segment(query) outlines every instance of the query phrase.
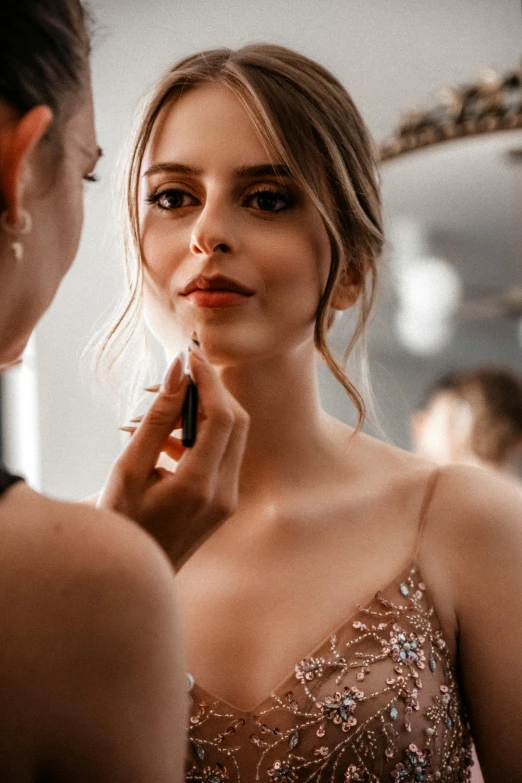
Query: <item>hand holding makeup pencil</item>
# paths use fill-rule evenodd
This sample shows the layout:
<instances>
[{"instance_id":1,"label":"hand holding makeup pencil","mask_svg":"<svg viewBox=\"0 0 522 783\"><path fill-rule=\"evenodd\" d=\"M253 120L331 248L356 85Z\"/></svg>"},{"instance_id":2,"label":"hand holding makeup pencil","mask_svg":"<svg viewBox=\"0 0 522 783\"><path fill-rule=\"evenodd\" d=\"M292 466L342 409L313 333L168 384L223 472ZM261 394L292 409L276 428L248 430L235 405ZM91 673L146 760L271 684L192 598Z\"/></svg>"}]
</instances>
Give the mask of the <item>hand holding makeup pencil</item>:
<instances>
[{"instance_id":1,"label":"hand holding makeup pencil","mask_svg":"<svg viewBox=\"0 0 522 783\"><path fill-rule=\"evenodd\" d=\"M192 349L189 358L191 376L196 387L199 411L196 440L191 448L184 449L180 441L170 434L179 424L190 381L185 375L181 359L177 358L171 366L152 406L137 427L125 449L115 463L97 502L97 506L117 511L133 519L151 534L165 550L177 571L190 556L235 509L237 502L239 474L247 437L249 417L224 386L215 370L196 345ZM162 450L179 461L176 471L172 472L156 466Z\"/></svg>"}]
</instances>

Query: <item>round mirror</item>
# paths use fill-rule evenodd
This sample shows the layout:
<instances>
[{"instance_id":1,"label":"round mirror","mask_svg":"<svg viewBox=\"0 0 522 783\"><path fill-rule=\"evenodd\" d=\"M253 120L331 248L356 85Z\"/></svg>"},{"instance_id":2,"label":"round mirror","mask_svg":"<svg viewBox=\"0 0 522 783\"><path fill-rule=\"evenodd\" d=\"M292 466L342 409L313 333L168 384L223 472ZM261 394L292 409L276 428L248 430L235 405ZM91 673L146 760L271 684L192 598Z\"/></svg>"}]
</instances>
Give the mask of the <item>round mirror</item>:
<instances>
[{"instance_id":1,"label":"round mirror","mask_svg":"<svg viewBox=\"0 0 522 783\"><path fill-rule=\"evenodd\" d=\"M380 303L369 337L378 407L386 432L400 445L409 445L407 420L428 387L445 372L480 364L502 364L522 370L522 125L521 71L514 71L503 78L490 74L477 84L442 92L443 103L428 112L408 112L395 135L380 146L383 202L388 242L384 255Z\"/></svg>"}]
</instances>

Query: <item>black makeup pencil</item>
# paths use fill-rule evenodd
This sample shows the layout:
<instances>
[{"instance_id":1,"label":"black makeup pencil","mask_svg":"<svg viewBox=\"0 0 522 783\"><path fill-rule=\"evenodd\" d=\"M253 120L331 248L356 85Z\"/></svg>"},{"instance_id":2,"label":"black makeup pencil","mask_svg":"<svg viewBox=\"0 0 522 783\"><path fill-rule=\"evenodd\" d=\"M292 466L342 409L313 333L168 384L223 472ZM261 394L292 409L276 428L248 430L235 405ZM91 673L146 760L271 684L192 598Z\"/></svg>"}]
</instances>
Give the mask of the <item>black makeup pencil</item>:
<instances>
[{"instance_id":1,"label":"black makeup pencil","mask_svg":"<svg viewBox=\"0 0 522 783\"><path fill-rule=\"evenodd\" d=\"M196 440L197 426L198 392L197 386L191 381L188 386L185 397L182 409L182 445L189 448L193 446ZM199 342L195 333L193 333L191 338L195 345L199 346ZM190 344L188 349L190 352Z\"/></svg>"}]
</instances>

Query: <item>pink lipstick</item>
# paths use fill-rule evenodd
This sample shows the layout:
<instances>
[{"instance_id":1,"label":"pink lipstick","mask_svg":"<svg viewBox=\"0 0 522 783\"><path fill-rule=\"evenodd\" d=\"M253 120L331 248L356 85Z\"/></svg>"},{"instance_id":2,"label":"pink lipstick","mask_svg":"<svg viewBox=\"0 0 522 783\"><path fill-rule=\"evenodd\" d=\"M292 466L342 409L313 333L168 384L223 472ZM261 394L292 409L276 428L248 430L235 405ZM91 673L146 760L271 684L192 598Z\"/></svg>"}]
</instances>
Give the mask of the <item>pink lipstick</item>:
<instances>
[{"instance_id":1,"label":"pink lipstick","mask_svg":"<svg viewBox=\"0 0 522 783\"><path fill-rule=\"evenodd\" d=\"M221 275L207 277L203 275L198 275L190 281L188 285L180 293L198 307L209 308L225 308L244 304L248 298L255 293L238 281Z\"/></svg>"}]
</instances>

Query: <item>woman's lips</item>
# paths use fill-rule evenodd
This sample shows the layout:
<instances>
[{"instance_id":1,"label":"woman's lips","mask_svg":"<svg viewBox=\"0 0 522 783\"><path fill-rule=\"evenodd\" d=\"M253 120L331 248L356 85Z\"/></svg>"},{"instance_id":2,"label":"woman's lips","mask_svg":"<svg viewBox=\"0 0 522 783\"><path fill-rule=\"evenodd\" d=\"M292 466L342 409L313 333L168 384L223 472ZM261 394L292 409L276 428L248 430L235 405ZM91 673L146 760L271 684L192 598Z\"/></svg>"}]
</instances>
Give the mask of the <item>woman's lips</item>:
<instances>
[{"instance_id":1,"label":"woman's lips","mask_svg":"<svg viewBox=\"0 0 522 783\"><path fill-rule=\"evenodd\" d=\"M223 308L241 305L245 303L250 297L250 295L245 294L234 291L215 289L197 289L184 296L190 301L198 307L209 308Z\"/></svg>"}]
</instances>

